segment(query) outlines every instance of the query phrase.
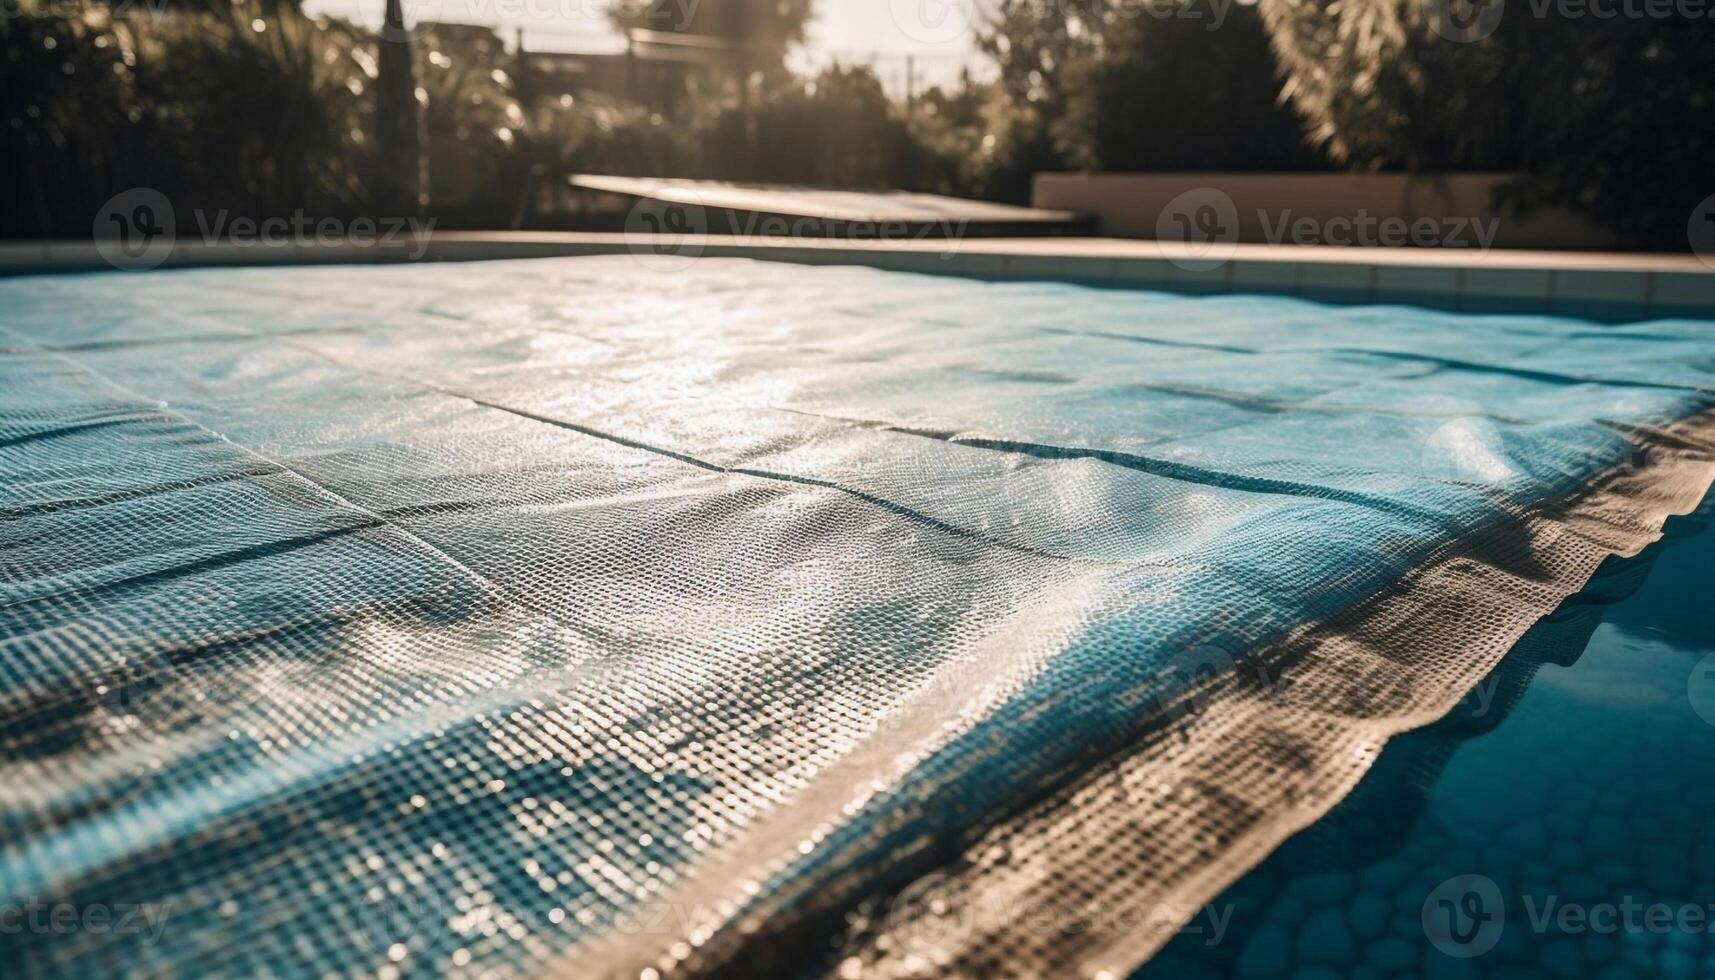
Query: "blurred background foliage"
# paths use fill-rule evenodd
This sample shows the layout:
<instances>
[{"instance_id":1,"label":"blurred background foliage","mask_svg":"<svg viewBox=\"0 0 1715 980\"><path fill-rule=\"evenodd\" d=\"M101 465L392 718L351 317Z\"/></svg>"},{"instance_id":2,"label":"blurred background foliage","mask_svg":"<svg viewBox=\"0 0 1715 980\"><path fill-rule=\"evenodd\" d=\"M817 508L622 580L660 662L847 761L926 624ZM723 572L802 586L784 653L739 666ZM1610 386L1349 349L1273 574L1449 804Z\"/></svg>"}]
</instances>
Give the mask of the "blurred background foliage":
<instances>
[{"instance_id":1,"label":"blurred background foliage","mask_svg":"<svg viewBox=\"0 0 1715 980\"><path fill-rule=\"evenodd\" d=\"M1518 172L1527 178L1506 190L1519 207L1558 203L1586 213L1633 245L1685 250L1687 220L1699 202L1715 190L1715 124L1715 28L1708 17L1683 17L1667 4L1668 16L1595 16L1594 5L1544 3L1539 0L1477 0L1500 8L1492 34L1467 43L1448 41L1434 30L1437 12L1471 0L1266 0L1261 7L1286 83L1285 94L1306 122L1311 138L1341 164L1360 170Z\"/></svg>"},{"instance_id":2,"label":"blurred background foliage","mask_svg":"<svg viewBox=\"0 0 1715 980\"><path fill-rule=\"evenodd\" d=\"M891 99L870 67L838 64L806 77L790 71L787 56L814 12L814 0L702 0L688 24L671 22L679 2L630 0L611 16L640 45L706 51L697 69L664 74L671 99L626 86L574 91L550 85L517 48L483 27L422 24L411 45L427 177L426 210L445 226L524 227L565 222L550 205L568 173L595 172L922 190L1024 202L1039 170L1210 171L1516 171L1526 178L1507 190L1517 205L1572 204L1639 245L1685 249L1685 218L1709 191L1715 70L1707 25L1672 19L1571 20L1534 16L1524 0L1513 0L1494 35L1466 44L1436 35L1433 0L1272 0L1228 6L1217 28L1211 0L976 0L973 29L980 62L957 83ZM304 15L291 0L139 0L123 7L76 0L0 0L0 236L85 236L101 203L126 187L155 186L179 206L259 218L301 211L316 217L353 217L396 197L376 145L378 39L366 25Z\"/></svg>"}]
</instances>

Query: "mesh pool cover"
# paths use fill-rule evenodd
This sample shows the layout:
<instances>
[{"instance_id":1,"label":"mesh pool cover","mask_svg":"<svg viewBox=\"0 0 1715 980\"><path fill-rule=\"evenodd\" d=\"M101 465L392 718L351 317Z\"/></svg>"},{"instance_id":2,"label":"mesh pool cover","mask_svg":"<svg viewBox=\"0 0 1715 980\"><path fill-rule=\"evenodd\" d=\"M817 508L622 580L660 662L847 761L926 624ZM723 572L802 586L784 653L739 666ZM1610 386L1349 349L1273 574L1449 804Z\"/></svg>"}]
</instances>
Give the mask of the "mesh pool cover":
<instances>
[{"instance_id":1,"label":"mesh pool cover","mask_svg":"<svg viewBox=\"0 0 1715 980\"><path fill-rule=\"evenodd\" d=\"M1123 975L1154 952L1209 897L1349 792L1388 737L1439 717L1607 556L1634 553L1701 497L1714 474L1715 327L1692 321L1609 326L1552 317L1490 317L1237 296L1204 298L707 259L668 275L619 257L431 266L117 274L0 280L0 960L33 974L520 975Z\"/></svg>"}]
</instances>

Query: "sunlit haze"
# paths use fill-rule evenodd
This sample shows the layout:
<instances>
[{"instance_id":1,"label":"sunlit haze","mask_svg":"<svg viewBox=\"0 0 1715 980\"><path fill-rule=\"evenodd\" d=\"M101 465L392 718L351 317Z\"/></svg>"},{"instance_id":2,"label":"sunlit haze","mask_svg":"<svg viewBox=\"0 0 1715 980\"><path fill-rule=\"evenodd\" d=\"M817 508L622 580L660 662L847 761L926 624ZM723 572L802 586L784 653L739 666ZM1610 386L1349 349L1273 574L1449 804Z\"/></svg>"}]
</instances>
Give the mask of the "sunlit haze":
<instances>
[{"instance_id":1,"label":"sunlit haze","mask_svg":"<svg viewBox=\"0 0 1715 980\"><path fill-rule=\"evenodd\" d=\"M961 68L971 67L975 57L964 4L953 0L820 0L804 46L790 60L794 68L809 69L835 62L872 64L890 93L904 93L908 71L918 87L957 80ZM405 0L406 20L493 25L510 43L521 28L527 46L535 50L607 52L623 47L607 18L610 0ZM378 20L385 0L304 0L305 12L367 20ZM719 0L683 0L688 4Z\"/></svg>"}]
</instances>

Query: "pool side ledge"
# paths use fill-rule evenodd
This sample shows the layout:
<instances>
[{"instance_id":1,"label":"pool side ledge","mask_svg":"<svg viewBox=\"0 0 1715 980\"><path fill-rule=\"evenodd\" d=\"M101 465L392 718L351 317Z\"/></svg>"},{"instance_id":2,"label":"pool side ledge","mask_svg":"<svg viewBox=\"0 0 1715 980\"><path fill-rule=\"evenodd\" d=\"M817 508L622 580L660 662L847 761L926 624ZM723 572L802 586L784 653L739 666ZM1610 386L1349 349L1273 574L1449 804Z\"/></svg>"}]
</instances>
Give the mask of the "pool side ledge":
<instances>
[{"instance_id":1,"label":"pool side ledge","mask_svg":"<svg viewBox=\"0 0 1715 980\"><path fill-rule=\"evenodd\" d=\"M681 262L697 257L740 257L818 265L861 265L891 270L995 279L1057 281L1198 293L1263 293L1342 303L1398 303L1476 312L1557 314L1609 320L1685 317L1715 319L1715 260L1692 255L1572 251L1445 249L1236 244L1209 249L1169 242L1085 237L876 240L690 236L672 238L612 233L552 232L436 232L423 237L379 243L248 243L177 240L158 268L487 260L628 254L653 263L666 254ZM112 270L113 266L90 241L0 242L0 275Z\"/></svg>"}]
</instances>

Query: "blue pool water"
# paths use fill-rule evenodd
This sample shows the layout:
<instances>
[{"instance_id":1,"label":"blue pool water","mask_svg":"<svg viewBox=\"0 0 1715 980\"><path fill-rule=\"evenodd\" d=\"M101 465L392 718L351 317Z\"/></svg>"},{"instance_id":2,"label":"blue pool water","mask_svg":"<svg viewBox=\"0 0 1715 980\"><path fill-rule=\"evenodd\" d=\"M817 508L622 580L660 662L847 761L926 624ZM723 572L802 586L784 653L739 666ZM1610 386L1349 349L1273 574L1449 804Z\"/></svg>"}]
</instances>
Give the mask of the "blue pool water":
<instances>
[{"instance_id":1,"label":"blue pool water","mask_svg":"<svg viewBox=\"0 0 1715 980\"><path fill-rule=\"evenodd\" d=\"M1321 822L1299 835L1212 903L1228 926L1217 942L1206 915L1136 974L1136 980L1212 977L1517 977L1688 978L1715 976L1715 695L1715 538L1713 497L1695 515L1670 522L1666 539L1636 559L1610 561L1587 590L1535 628L1499 668L1443 722L1392 741L1359 789ZM1462 918L1458 935L1425 929L1424 903L1480 893L1475 909L1495 923L1486 930Z\"/></svg>"}]
</instances>

